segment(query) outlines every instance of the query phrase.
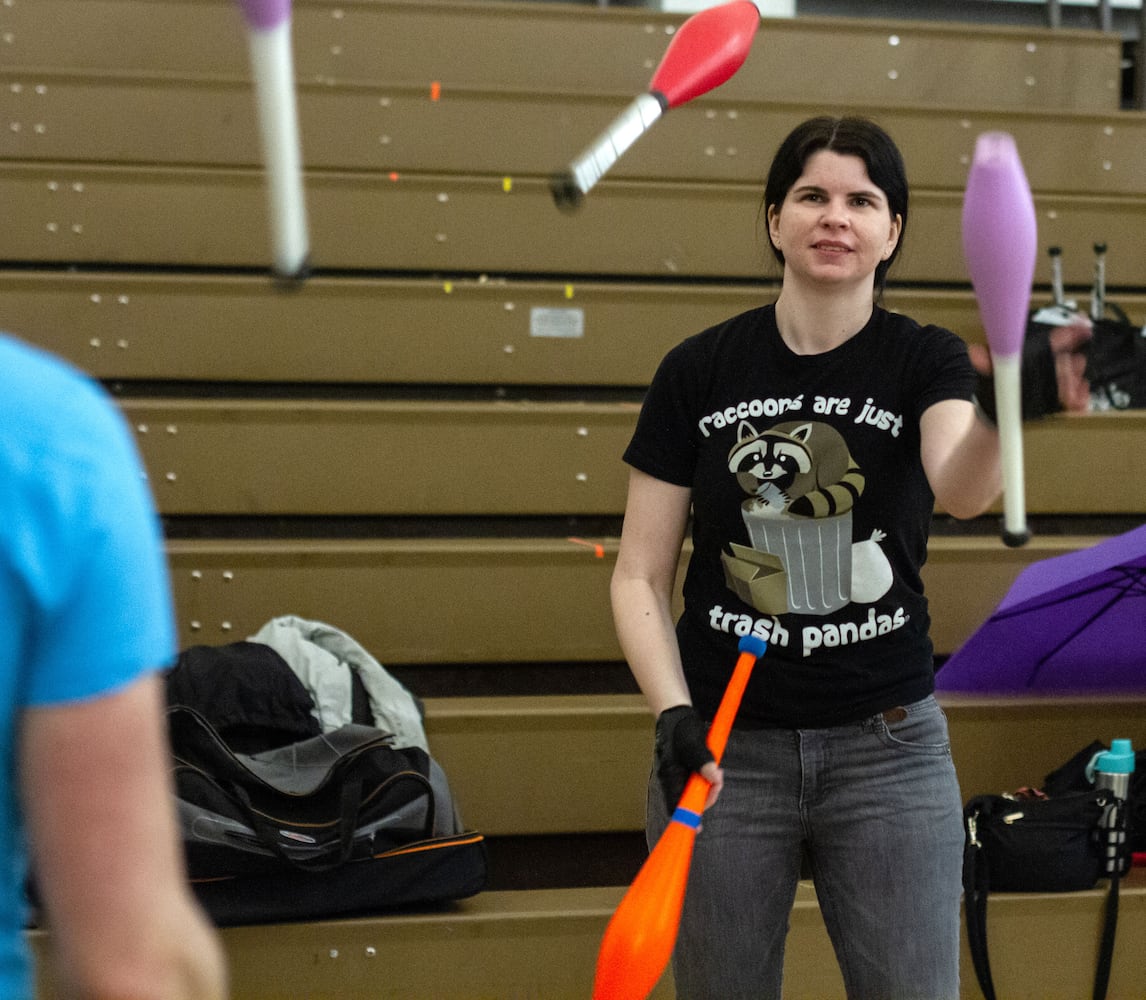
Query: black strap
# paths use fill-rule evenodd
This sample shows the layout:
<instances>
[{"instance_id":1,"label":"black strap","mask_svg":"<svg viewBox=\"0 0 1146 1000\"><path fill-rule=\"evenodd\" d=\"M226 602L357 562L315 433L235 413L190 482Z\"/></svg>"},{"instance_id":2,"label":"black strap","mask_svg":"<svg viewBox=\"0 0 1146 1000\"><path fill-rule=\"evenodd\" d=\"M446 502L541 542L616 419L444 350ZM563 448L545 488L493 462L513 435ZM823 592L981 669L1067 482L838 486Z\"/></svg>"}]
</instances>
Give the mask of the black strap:
<instances>
[{"instance_id":1,"label":"black strap","mask_svg":"<svg viewBox=\"0 0 1146 1000\"><path fill-rule=\"evenodd\" d=\"M261 844L292 868L314 872L329 871L347 862L354 852L359 813L363 803L363 785L361 779L343 782L340 792L338 831L339 841L337 852L329 850L311 859L304 859L293 855L284 848L279 835L279 827L273 820L254 807L248 791L239 785L231 783L228 790L234 799L242 808L249 824ZM432 785L425 776L412 770L396 775L386 783L388 788L400 781L413 782L418 785L426 800L426 820L423 836L427 838L432 835L435 820L436 806Z\"/></svg>"},{"instance_id":2,"label":"black strap","mask_svg":"<svg viewBox=\"0 0 1146 1000\"><path fill-rule=\"evenodd\" d=\"M1104 924L1096 972L1093 995L1093 1000L1105 1000L1110 974L1118 912L1120 872L1116 869L1110 879L1110 886L1106 902Z\"/></svg>"},{"instance_id":3,"label":"black strap","mask_svg":"<svg viewBox=\"0 0 1146 1000\"><path fill-rule=\"evenodd\" d=\"M361 783L348 782L341 788L340 801L339 844L337 852L328 852L310 860L294 857L286 851L281 842L277 825L253 806L248 791L239 785L232 785L231 790L236 799L243 807L246 817L260 844L269 850L290 867L313 872L328 871L344 863L349 857L353 847L354 823L361 797Z\"/></svg>"},{"instance_id":4,"label":"black strap","mask_svg":"<svg viewBox=\"0 0 1146 1000\"><path fill-rule=\"evenodd\" d=\"M989 893L989 882L986 861L974 830L974 816L968 816L969 834L965 848L963 873L964 885L964 904L969 948L977 980L986 1000L997 1000L990 967L987 939L987 901Z\"/></svg>"},{"instance_id":5,"label":"black strap","mask_svg":"<svg viewBox=\"0 0 1146 1000\"><path fill-rule=\"evenodd\" d=\"M1119 905L1119 888L1123 864L1126 859L1125 843L1126 829L1126 815L1125 802L1115 797L1109 807L1111 811L1107 836L1114 835L1115 847L1112 853L1107 853L1110 884L1106 902L1102 937L1099 952L1092 1000L1105 1000L1111 968Z\"/></svg>"}]
</instances>

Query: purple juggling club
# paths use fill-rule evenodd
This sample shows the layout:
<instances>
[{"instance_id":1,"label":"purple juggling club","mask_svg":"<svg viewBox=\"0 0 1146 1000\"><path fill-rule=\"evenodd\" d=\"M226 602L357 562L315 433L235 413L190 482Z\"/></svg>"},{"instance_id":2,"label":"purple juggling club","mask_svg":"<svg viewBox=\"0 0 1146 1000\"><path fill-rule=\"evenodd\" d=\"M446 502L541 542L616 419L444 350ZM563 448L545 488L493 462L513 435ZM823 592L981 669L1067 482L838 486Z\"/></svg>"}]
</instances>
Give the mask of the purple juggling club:
<instances>
[{"instance_id":1,"label":"purple juggling club","mask_svg":"<svg viewBox=\"0 0 1146 1000\"><path fill-rule=\"evenodd\" d=\"M302 279L308 267L309 243L303 183L291 40L291 0L236 0L246 21L252 77L254 82L263 156L267 175L269 211L275 273L283 279Z\"/></svg>"},{"instance_id":2,"label":"purple juggling club","mask_svg":"<svg viewBox=\"0 0 1146 1000\"><path fill-rule=\"evenodd\" d=\"M964 197L962 217L963 247L992 358L1004 491L1004 514L1003 541L1010 546L1021 546L1031 537L1026 523L1022 433L1020 366L1037 251L1037 229L1034 203L1013 137L1003 132L987 132L978 137Z\"/></svg>"}]
</instances>

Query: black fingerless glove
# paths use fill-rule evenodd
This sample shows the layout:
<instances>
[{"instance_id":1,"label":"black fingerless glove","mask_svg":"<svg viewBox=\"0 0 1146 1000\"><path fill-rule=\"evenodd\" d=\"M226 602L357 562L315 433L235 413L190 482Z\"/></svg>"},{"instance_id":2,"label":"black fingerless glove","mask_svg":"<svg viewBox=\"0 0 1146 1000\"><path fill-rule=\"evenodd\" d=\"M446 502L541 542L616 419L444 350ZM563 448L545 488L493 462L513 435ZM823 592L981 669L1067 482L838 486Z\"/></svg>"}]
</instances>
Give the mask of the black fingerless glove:
<instances>
[{"instance_id":1,"label":"black fingerless glove","mask_svg":"<svg viewBox=\"0 0 1146 1000\"><path fill-rule=\"evenodd\" d=\"M657 775L664 795L667 808L671 811L676 807L690 775L715 758L706 743L707 726L691 705L680 705L666 710L659 715L656 724L656 759Z\"/></svg>"},{"instance_id":2,"label":"black fingerless glove","mask_svg":"<svg viewBox=\"0 0 1146 1000\"><path fill-rule=\"evenodd\" d=\"M1085 376L1093 385L1102 386L1128 379L1141 381L1146 375L1146 328L1135 327L1127 320L1100 319L1093 322L1093 338L1087 346L1088 359Z\"/></svg>"},{"instance_id":3,"label":"black fingerless glove","mask_svg":"<svg viewBox=\"0 0 1146 1000\"><path fill-rule=\"evenodd\" d=\"M1021 414L1024 421L1035 420L1060 411L1062 407L1059 397L1054 357L1050 345L1050 334L1056 327L1032 322L1028 327L1023 346L1020 365L1021 397ZM975 402L992 424L997 422L994 380L991 376L979 374L975 394Z\"/></svg>"}]
</instances>

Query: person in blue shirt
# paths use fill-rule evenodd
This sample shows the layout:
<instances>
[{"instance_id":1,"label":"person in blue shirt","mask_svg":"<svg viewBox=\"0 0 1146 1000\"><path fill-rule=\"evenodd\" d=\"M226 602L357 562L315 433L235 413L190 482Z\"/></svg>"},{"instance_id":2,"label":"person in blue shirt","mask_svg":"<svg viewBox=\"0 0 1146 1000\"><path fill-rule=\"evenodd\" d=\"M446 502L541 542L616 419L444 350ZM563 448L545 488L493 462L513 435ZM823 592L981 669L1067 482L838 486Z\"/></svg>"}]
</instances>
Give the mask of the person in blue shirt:
<instances>
[{"instance_id":1,"label":"person in blue shirt","mask_svg":"<svg viewBox=\"0 0 1146 1000\"><path fill-rule=\"evenodd\" d=\"M0 990L6 1000L31 998L33 974L26 938L26 884L30 853L43 924L49 930L55 977L67 997L173 1000L214 1000L227 996L225 963L218 937L191 895L176 826L160 671L176 653L172 605L159 524L132 436L115 406L98 385L62 361L7 335L0 335L0 629Z\"/></svg>"}]
</instances>

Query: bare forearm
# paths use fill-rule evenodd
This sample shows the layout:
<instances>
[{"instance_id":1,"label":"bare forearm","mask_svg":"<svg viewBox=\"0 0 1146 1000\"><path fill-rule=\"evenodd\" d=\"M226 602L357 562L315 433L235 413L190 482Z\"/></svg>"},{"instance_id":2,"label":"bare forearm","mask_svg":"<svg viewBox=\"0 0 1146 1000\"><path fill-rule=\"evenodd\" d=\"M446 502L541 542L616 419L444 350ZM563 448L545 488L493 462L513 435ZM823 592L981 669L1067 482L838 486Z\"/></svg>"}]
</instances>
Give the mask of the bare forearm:
<instances>
[{"instance_id":1,"label":"bare forearm","mask_svg":"<svg viewBox=\"0 0 1146 1000\"><path fill-rule=\"evenodd\" d=\"M653 712L657 714L667 708L691 701L682 670L668 594L659 594L644 580L615 580L612 586L612 599L617 635L630 668Z\"/></svg>"},{"instance_id":2,"label":"bare forearm","mask_svg":"<svg viewBox=\"0 0 1146 1000\"><path fill-rule=\"evenodd\" d=\"M983 513L998 499L1002 489L999 436L997 430L976 413L971 404L961 401L949 401L932 407L923 416L925 470L939 507L956 518L971 518Z\"/></svg>"},{"instance_id":3,"label":"bare forearm","mask_svg":"<svg viewBox=\"0 0 1146 1000\"><path fill-rule=\"evenodd\" d=\"M634 469L630 475L630 484L620 548L611 583L611 596L617 635L631 669L652 710L657 714L672 706L691 703L681 666L672 613L672 597L692 495L687 488L664 483Z\"/></svg>"},{"instance_id":4,"label":"bare forearm","mask_svg":"<svg viewBox=\"0 0 1146 1000\"><path fill-rule=\"evenodd\" d=\"M1000 461L999 437L996 430L977 418L962 445L951 456L947 465L947 486L944 505L954 516L963 518L974 517L986 511L999 498L1002 487Z\"/></svg>"},{"instance_id":5,"label":"bare forearm","mask_svg":"<svg viewBox=\"0 0 1146 1000\"><path fill-rule=\"evenodd\" d=\"M21 769L24 801L37 875L62 980L68 983L67 996L91 1000L215 1000L226 996L226 979L221 950L215 934L190 893L177 832L159 679L152 674L113 694L87 701L27 710L22 718ZM73 738L78 731L87 734L85 742Z\"/></svg>"},{"instance_id":6,"label":"bare forearm","mask_svg":"<svg viewBox=\"0 0 1146 1000\"><path fill-rule=\"evenodd\" d=\"M224 1000L229 995L225 959L217 935L196 907L188 900L173 900L166 907L168 919L158 921L141 933L129 948L117 941L117 951L96 955L88 947L62 946L58 953L63 964L58 971L66 995L81 1000Z\"/></svg>"}]
</instances>

